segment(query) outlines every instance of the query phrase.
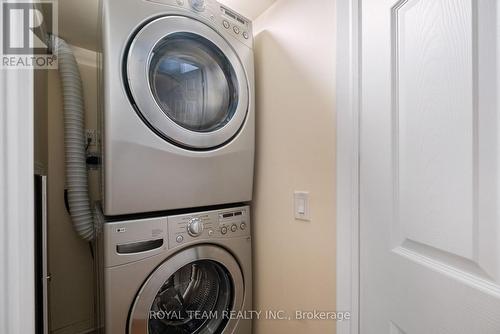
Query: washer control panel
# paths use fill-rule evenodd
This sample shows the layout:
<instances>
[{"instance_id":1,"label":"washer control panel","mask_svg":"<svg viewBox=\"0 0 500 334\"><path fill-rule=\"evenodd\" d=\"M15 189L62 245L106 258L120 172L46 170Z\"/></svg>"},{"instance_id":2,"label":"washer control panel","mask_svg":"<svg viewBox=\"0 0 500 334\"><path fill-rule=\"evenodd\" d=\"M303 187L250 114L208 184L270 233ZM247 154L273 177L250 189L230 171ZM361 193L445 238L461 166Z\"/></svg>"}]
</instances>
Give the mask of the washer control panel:
<instances>
[{"instance_id":1,"label":"washer control panel","mask_svg":"<svg viewBox=\"0 0 500 334\"><path fill-rule=\"evenodd\" d=\"M219 238L229 238L250 236L249 206L232 208L221 210L216 210L193 214L187 214L168 217L168 225L169 249L185 243L193 241L207 240Z\"/></svg>"},{"instance_id":2,"label":"washer control panel","mask_svg":"<svg viewBox=\"0 0 500 334\"><path fill-rule=\"evenodd\" d=\"M196 218L193 218L188 222L187 229L189 235L193 237L197 237L201 235L202 235L204 228L204 223L198 217L194 217Z\"/></svg>"},{"instance_id":3,"label":"washer control panel","mask_svg":"<svg viewBox=\"0 0 500 334\"><path fill-rule=\"evenodd\" d=\"M105 267L112 267L140 260L147 257L156 255L168 250L167 225L168 221L168 217L157 217L155 218L150 218L129 220L113 222L107 222L103 225L104 245L104 263Z\"/></svg>"}]
</instances>

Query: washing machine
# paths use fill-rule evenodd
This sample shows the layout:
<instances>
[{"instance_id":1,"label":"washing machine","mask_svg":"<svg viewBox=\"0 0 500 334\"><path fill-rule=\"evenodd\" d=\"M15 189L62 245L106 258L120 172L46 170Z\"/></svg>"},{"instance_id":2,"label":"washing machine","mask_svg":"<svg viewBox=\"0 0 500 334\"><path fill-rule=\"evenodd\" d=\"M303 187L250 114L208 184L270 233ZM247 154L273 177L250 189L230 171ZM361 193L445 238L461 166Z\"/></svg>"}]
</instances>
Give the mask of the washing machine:
<instances>
[{"instance_id":1,"label":"washing machine","mask_svg":"<svg viewBox=\"0 0 500 334\"><path fill-rule=\"evenodd\" d=\"M195 213L184 213L163 217L155 217L124 221L108 222L104 224L104 272L105 294L105 326L107 334L161 334L166 333L189 334L251 334L251 321L250 312L252 305L252 275L249 206L243 206Z\"/></svg>"},{"instance_id":2,"label":"washing machine","mask_svg":"<svg viewBox=\"0 0 500 334\"><path fill-rule=\"evenodd\" d=\"M102 69L103 189L104 214L109 216L247 202L252 198L254 159L254 79L252 25L248 19L212 0L102 0L102 55L100 65Z\"/></svg>"}]
</instances>

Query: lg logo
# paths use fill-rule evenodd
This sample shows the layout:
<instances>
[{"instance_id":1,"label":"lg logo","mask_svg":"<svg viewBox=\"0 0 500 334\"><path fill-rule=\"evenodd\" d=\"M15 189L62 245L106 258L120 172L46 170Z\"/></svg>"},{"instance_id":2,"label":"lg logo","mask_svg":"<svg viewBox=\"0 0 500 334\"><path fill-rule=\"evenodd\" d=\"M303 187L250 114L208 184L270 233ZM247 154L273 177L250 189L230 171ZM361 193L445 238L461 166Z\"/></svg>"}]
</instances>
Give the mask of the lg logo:
<instances>
[{"instance_id":1,"label":"lg logo","mask_svg":"<svg viewBox=\"0 0 500 334\"><path fill-rule=\"evenodd\" d=\"M15 2L10 0L6 1L2 2L2 68L14 68L25 67L34 68L54 68L56 58L52 54L47 40L50 33L57 33L57 19L56 4L51 1L47 1Z\"/></svg>"}]
</instances>

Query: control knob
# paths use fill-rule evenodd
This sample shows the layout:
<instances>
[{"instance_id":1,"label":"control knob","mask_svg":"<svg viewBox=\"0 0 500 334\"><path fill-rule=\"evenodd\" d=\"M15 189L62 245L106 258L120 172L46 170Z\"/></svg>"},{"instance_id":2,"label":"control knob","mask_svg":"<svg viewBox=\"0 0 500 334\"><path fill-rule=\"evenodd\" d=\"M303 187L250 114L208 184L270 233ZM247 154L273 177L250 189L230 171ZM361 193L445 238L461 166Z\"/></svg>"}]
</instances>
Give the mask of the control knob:
<instances>
[{"instance_id":1,"label":"control knob","mask_svg":"<svg viewBox=\"0 0 500 334\"><path fill-rule=\"evenodd\" d=\"M228 230L226 226L222 226L221 228L221 232L223 236L224 235L227 234Z\"/></svg>"},{"instance_id":2,"label":"control knob","mask_svg":"<svg viewBox=\"0 0 500 334\"><path fill-rule=\"evenodd\" d=\"M191 7L197 11L199 11L200 12L205 10L205 0L190 0Z\"/></svg>"},{"instance_id":3,"label":"control knob","mask_svg":"<svg viewBox=\"0 0 500 334\"><path fill-rule=\"evenodd\" d=\"M190 236L195 237L200 236L203 232L204 228L203 223L199 218L194 218L192 219L191 219L187 226L187 230Z\"/></svg>"}]
</instances>

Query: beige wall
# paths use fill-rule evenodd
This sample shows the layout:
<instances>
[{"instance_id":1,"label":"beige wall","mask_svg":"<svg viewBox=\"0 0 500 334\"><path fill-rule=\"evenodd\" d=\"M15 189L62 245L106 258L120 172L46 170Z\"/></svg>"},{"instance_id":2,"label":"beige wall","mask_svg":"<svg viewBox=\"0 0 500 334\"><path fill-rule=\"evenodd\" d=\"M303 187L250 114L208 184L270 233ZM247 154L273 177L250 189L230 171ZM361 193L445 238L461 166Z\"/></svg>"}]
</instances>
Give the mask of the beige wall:
<instances>
[{"instance_id":1,"label":"beige wall","mask_svg":"<svg viewBox=\"0 0 500 334\"><path fill-rule=\"evenodd\" d=\"M335 49L334 2L330 0L280 0L257 19L254 25L256 37L255 48L257 100L257 144L254 211L254 268L255 308L265 310L285 310L294 317L296 310L312 310L335 311L335 99ZM322 334L335 332L335 323L331 321L278 321L260 320L255 322L255 334L304 334ZM305 190L310 191L312 222L302 222L294 219L293 204L293 190Z\"/></svg>"},{"instance_id":2,"label":"beige wall","mask_svg":"<svg viewBox=\"0 0 500 334\"><path fill-rule=\"evenodd\" d=\"M50 318L50 324L51 332L55 334L71 334L80 333L94 328L94 283L93 264L89 244L81 240L74 231L69 216L66 211L64 204L65 171L64 154L64 131L62 98L60 83L57 71L49 71L48 76L48 192L48 244L49 268L52 278L49 286ZM95 54L80 50L87 58L84 65L79 59L80 69L83 83L86 112L86 128L97 128L97 73L95 65ZM97 181L99 172L91 171L90 176L91 195L93 199L97 199L98 193Z\"/></svg>"}]
</instances>

